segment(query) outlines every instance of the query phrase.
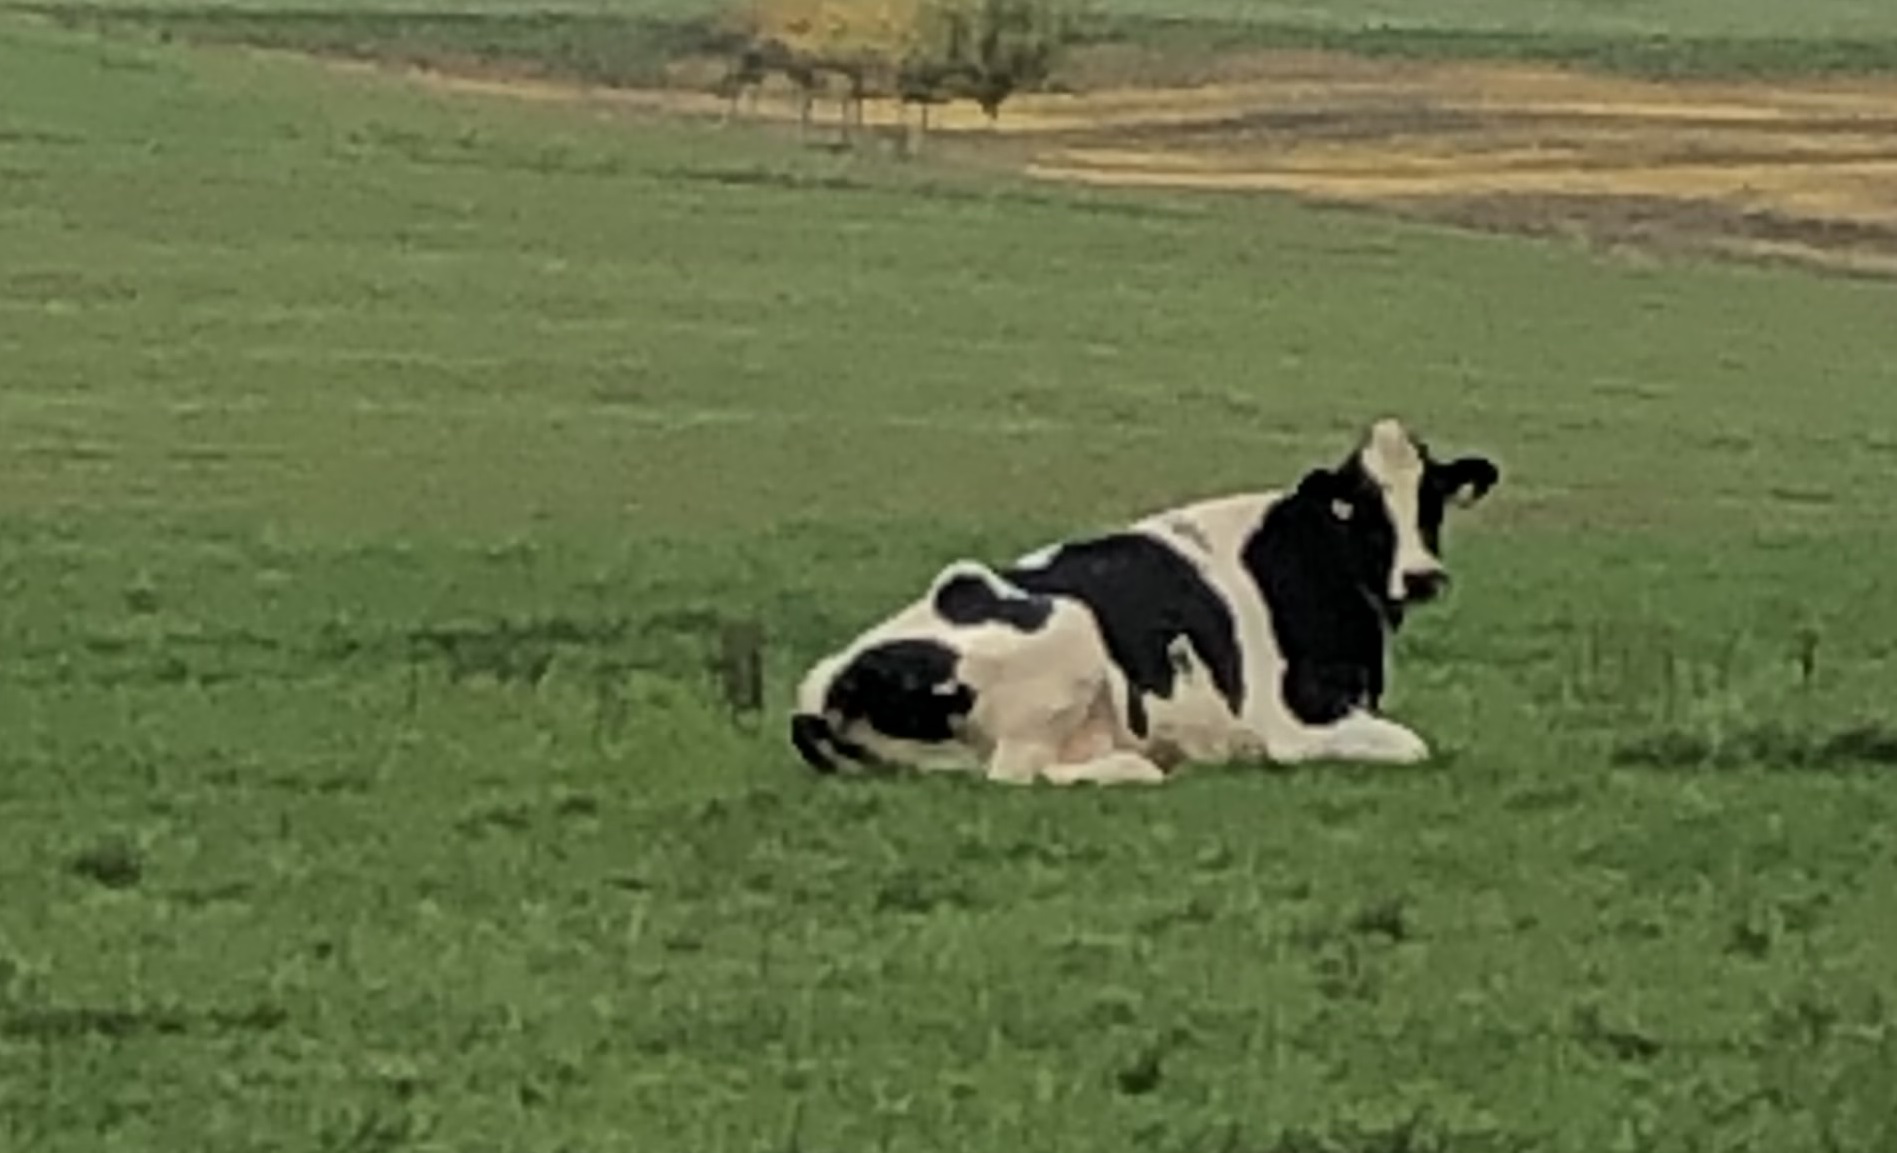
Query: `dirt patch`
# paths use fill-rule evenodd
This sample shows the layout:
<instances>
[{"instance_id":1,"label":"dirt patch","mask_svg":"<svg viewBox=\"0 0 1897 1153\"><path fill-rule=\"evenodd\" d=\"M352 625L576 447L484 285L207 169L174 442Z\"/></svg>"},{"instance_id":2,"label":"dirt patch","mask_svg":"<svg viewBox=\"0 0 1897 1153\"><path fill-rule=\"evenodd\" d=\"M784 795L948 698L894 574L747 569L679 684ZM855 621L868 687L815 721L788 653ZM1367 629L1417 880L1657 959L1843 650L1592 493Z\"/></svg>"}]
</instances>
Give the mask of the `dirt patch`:
<instances>
[{"instance_id":1,"label":"dirt patch","mask_svg":"<svg viewBox=\"0 0 1897 1153\"><path fill-rule=\"evenodd\" d=\"M1017 96L994 124L966 103L931 110L931 133L953 146L946 154L1003 161L1038 178L1103 185L1272 192L1379 208L1485 230L1573 236L1611 245L1784 260L1862 275L1897 276L1897 79L1817 79L1769 83L1641 80L1519 64L1374 60L1324 52L1251 52L1197 65L1201 83L1157 88L1139 82L1164 65L1133 67L1119 58L1078 62L1082 92ZM585 100L656 112L724 118L734 107L708 91L581 88L551 81L416 73L429 86L547 100ZM769 88L735 107L740 119L794 122L797 106L785 89ZM862 115L867 133L892 139L915 114L891 101L871 100ZM835 134L836 104L818 104L817 131Z\"/></svg>"},{"instance_id":2,"label":"dirt patch","mask_svg":"<svg viewBox=\"0 0 1897 1153\"><path fill-rule=\"evenodd\" d=\"M1383 205L1395 211L1485 231L1578 238L1608 247L1667 253L1709 252L1756 260L1816 265L1841 273L1880 278L1897 277L1897 222L1883 224L1819 217L1791 216L1769 211L1742 211L1713 200L1627 195L1600 196L1518 194L1486 197L1395 199Z\"/></svg>"},{"instance_id":3,"label":"dirt patch","mask_svg":"<svg viewBox=\"0 0 1897 1153\"><path fill-rule=\"evenodd\" d=\"M1166 94L1162 114L1113 115L1116 108L1137 105L1131 94L1107 94L1091 125L1036 151L1026 169L1039 177L1110 185L1269 191L1379 207L1486 230L1575 236L1607 244L1787 260L1863 275L1897 275L1897 82L1824 80L1767 84L1644 81L1517 65L1366 62L1304 54L1278 63L1256 61L1263 74Z\"/></svg>"}]
</instances>

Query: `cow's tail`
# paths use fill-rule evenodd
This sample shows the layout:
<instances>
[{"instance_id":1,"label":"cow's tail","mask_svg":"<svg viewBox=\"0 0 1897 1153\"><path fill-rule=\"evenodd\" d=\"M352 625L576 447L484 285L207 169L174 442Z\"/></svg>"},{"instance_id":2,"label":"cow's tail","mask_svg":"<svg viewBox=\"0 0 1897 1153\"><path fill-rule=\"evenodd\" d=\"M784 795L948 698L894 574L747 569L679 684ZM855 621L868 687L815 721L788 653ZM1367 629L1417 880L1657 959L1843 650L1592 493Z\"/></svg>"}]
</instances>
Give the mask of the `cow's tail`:
<instances>
[{"instance_id":1,"label":"cow's tail","mask_svg":"<svg viewBox=\"0 0 1897 1153\"><path fill-rule=\"evenodd\" d=\"M805 762L816 771L823 774L834 774L840 766L833 755L841 744L827 718L820 714L800 712L793 714L790 723L791 742Z\"/></svg>"},{"instance_id":2,"label":"cow's tail","mask_svg":"<svg viewBox=\"0 0 1897 1153\"><path fill-rule=\"evenodd\" d=\"M866 768L882 767L883 763L870 749L848 739L836 731L826 715L798 711L792 715L790 727L792 743L807 764L822 774L834 774L841 766L840 761L849 761Z\"/></svg>"}]
</instances>

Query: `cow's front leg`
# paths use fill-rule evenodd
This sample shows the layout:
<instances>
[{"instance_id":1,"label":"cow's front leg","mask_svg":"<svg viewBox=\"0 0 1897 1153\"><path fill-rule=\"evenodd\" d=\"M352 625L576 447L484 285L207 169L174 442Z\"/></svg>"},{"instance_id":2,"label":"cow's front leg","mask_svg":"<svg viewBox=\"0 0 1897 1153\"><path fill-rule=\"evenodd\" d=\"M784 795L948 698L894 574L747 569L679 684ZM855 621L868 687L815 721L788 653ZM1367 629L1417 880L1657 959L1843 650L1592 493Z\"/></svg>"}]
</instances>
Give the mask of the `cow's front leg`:
<instances>
[{"instance_id":1,"label":"cow's front leg","mask_svg":"<svg viewBox=\"0 0 1897 1153\"><path fill-rule=\"evenodd\" d=\"M1419 735L1399 723L1361 711L1354 711L1334 724L1305 730L1296 739L1277 743L1272 750L1272 760L1284 763L1324 760L1395 764L1414 764L1427 760L1431 754L1428 745Z\"/></svg>"}]
</instances>

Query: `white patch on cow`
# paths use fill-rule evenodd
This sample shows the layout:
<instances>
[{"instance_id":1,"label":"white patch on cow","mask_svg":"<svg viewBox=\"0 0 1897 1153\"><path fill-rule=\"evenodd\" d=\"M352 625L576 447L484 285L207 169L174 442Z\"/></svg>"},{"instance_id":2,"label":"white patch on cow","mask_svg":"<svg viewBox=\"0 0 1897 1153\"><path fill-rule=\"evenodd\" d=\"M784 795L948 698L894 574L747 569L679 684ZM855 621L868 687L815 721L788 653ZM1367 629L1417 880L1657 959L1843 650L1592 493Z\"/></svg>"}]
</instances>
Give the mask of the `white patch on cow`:
<instances>
[{"instance_id":1,"label":"white patch on cow","mask_svg":"<svg viewBox=\"0 0 1897 1153\"><path fill-rule=\"evenodd\" d=\"M1000 783L1026 783L1064 773L1068 778L1113 783L1150 777L1160 771L1137 751L1136 740L1124 725L1124 682L1118 681L1092 613L1077 601L1056 600L1047 626L1028 635L1012 629L982 627L958 633L964 656L959 674L978 694L965 739L986 753L985 776ZM1129 762L1111 759L1122 753L1139 759L1147 769L1128 768Z\"/></svg>"},{"instance_id":2,"label":"white patch on cow","mask_svg":"<svg viewBox=\"0 0 1897 1153\"><path fill-rule=\"evenodd\" d=\"M1011 567L1031 569L1044 569L1049 565L1061 550L1062 544L1057 542L1034 550L1019 557Z\"/></svg>"},{"instance_id":3,"label":"white patch on cow","mask_svg":"<svg viewBox=\"0 0 1897 1153\"><path fill-rule=\"evenodd\" d=\"M969 558L957 558L942 566L930 583L928 591L932 594L943 586L960 577L973 577L986 583L992 579L988 566Z\"/></svg>"},{"instance_id":4,"label":"white patch on cow","mask_svg":"<svg viewBox=\"0 0 1897 1153\"><path fill-rule=\"evenodd\" d=\"M824 715L823 701L832 681L854 653L856 645L843 650L826 655L812 666L798 686L795 698L797 711L805 714Z\"/></svg>"},{"instance_id":5,"label":"white patch on cow","mask_svg":"<svg viewBox=\"0 0 1897 1153\"><path fill-rule=\"evenodd\" d=\"M1439 558L1432 554L1422 539L1420 521L1420 495L1427 465L1412 438L1397 420L1385 418L1372 425L1358 455L1365 473L1379 486L1395 532L1396 553L1387 584L1387 594L1392 601L1402 602L1406 594L1405 576L1440 573L1443 567Z\"/></svg>"},{"instance_id":6,"label":"white patch on cow","mask_svg":"<svg viewBox=\"0 0 1897 1153\"><path fill-rule=\"evenodd\" d=\"M1178 542L1189 544L1201 555L1209 553L1212 548L1212 543L1206 534L1194 520L1184 515L1168 515L1163 518L1162 528Z\"/></svg>"},{"instance_id":7,"label":"white patch on cow","mask_svg":"<svg viewBox=\"0 0 1897 1153\"><path fill-rule=\"evenodd\" d=\"M1364 712L1353 712L1334 724L1304 731L1298 740L1273 748L1272 759L1286 763L1316 760L1333 760L1392 764L1415 764L1428 759L1430 751L1426 742L1414 732L1396 722Z\"/></svg>"},{"instance_id":8,"label":"white patch on cow","mask_svg":"<svg viewBox=\"0 0 1897 1153\"><path fill-rule=\"evenodd\" d=\"M1178 679L1183 681L1192 679L1199 670L1199 664L1189 638L1182 634L1174 637L1167 647L1167 658Z\"/></svg>"},{"instance_id":9,"label":"white patch on cow","mask_svg":"<svg viewBox=\"0 0 1897 1153\"><path fill-rule=\"evenodd\" d=\"M947 563L931 581L925 599L931 602L944 586L959 579L971 578L980 582L1000 596L1020 596L1020 591L1004 583L998 575L986 565L974 560L963 558Z\"/></svg>"},{"instance_id":10,"label":"white patch on cow","mask_svg":"<svg viewBox=\"0 0 1897 1153\"><path fill-rule=\"evenodd\" d=\"M980 770L980 759L964 743L931 744L894 738L878 733L864 725L855 725L845 735L868 749L885 762L906 765L923 772L949 772L966 773Z\"/></svg>"}]
</instances>

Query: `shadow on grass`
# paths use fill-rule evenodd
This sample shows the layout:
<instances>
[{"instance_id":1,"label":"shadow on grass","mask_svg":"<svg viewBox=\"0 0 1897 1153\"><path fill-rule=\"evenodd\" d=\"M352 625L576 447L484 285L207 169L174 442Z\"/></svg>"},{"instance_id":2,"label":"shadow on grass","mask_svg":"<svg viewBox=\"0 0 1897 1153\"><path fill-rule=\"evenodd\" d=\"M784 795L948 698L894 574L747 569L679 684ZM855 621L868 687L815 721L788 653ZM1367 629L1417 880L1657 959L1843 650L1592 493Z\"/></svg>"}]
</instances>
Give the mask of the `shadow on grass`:
<instances>
[{"instance_id":1,"label":"shadow on grass","mask_svg":"<svg viewBox=\"0 0 1897 1153\"><path fill-rule=\"evenodd\" d=\"M1874 723L1855 725L1834 730L1804 729L1768 722L1717 735L1670 728L1617 743L1611 757L1615 765L1670 769L1721 769L1745 766L1806 771L1850 768L1897 768L1897 729Z\"/></svg>"},{"instance_id":2,"label":"shadow on grass","mask_svg":"<svg viewBox=\"0 0 1897 1153\"><path fill-rule=\"evenodd\" d=\"M53 1006L12 1008L0 1013L0 1037L46 1043L68 1042L91 1038L127 1039L163 1035L221 1035L274 1031L288 1022L288 1013L278 1006L260 1005L238 1010L200 1010L163 1006L159 1007L127 1008L88 1006Z\"/></svg>"}]
</instances>

